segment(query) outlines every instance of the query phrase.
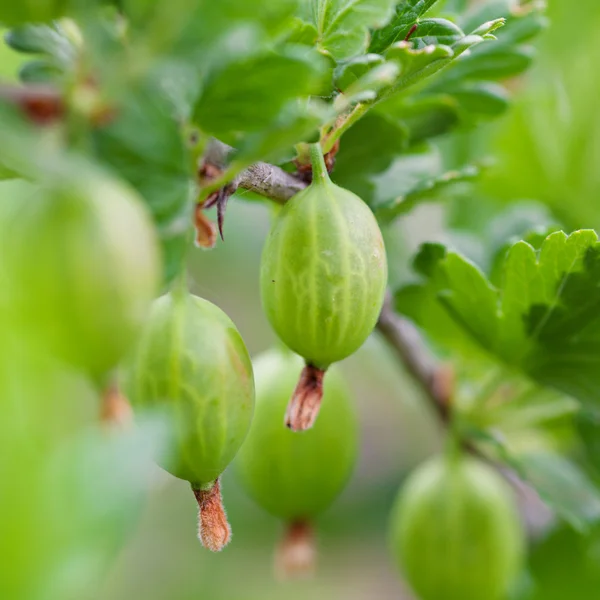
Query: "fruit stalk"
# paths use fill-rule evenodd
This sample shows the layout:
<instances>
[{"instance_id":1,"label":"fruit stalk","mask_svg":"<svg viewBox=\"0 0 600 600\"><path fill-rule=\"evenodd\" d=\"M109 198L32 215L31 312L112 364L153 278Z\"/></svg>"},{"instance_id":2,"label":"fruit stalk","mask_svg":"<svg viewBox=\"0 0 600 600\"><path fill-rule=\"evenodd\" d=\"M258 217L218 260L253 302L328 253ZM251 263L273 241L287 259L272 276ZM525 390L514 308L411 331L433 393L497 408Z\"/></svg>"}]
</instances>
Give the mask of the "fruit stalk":
<instances>
[{"instance_id":1,"label":"fruit stalk","mask_svg":"<svg viewBox=\"0 0 600 600\"><path fill-rule=\"evenodd\" d=\"M329 174L328 172L320 143L310 144L309 149L312 168L312 181L317 184L329 181Z\"/></svg>"},{"instance_id":2,"label":"fruit stalk","mask_svg":"<svg viewBox=\"0 0 600 600\"><path fill-rule=\"evenodd\" d=\"M303 431L311 428L314 424L319 412L323 395L323 381L326 371L309 364L306 364L301 373L300 378L288 405L285 417L285 425L293 431Z\"/></svg>"},{"instance_id":3,"label":"fruit stalk","mask_svg":"<svg viewBox=\"0 0 600 600\"><path fill-rule=\"evenodd\" d=\"M125 430L132 426L133 418L133 412L131 406L128 401L118 388L116 384L110 384L104 392L102 398L100 413L100 421L110 427Z\"/></svg>"},{"instance_id":4,"label":"fruit stalk","mask_svg":"<svg viewBox=\"0 0 600 600\"><path fill-rule=\"evenodd\" d=\"M200 541L204 547L213 552L220 552L228 543L231 536L231 530L222 502L220 487L220 480L217 479L208 487L197 488L192 485L192 489L198 504L199 509L198 522L198 536Z\"/></svg>"},{"instance_id":5,"label":"fruit stalk","mask_svg":"<svg viewBox=\"0 0 600 600\"><path fill-rule=\"evenodd\" d=\"M285 533L276 550L275 559L275 573L278 578L285 580L311 577L314 573L316 561L316 550L314 529L308 520L297 520L287 524Z\"/></svg>"}]
</instances>

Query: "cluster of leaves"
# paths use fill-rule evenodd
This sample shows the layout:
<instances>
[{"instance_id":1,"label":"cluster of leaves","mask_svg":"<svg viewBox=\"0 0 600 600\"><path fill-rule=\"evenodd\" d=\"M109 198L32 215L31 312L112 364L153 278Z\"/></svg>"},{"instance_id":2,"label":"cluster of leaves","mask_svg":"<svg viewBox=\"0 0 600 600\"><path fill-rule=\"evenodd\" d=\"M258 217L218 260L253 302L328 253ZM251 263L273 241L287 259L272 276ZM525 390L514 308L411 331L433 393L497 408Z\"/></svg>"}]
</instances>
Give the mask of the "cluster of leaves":
<instances>
[{"instance_id":1,"label":"cluster of leaves","mask_svg":"<svg viewBox=\"0 0 600 600\"><path fill-rule=\"evenodd\" d=\"M354 59L359 64L377 64L382 58L377 52L401 63L401 75L392 93L384 93L375 102L372 110L344 139L335 174L338 182L360 194L385 221L408 212L419 202L438 197L441 189L454 182L473 179L479 175L482 165L469 163L448 172L435 141L439 136L471 129L483 122L501 115L508 107L508 91L500 82L521 74L531 65L533 50L528 44L544 28L546 21L540 6L519 7L517 11L510 2L486 2L467 12L453 12L442 3L419 1L399 3L392 23L375 33L367 55ZM372 136L373 129L381 135Z\"/></svg>"},{"instance_id":2,"label":"cluster of leaves","mask_svg":"<svg viewBox=\"0 0 600 600\"><path fill-rule=\"evenodd\" d=\"M339 183L360 194L370 205L391 219L453 182L475 177L480 169L472 165L446 174L437 151L428 143L431 138L499 114L507 107L507 92L493 81L517 74L528 67L531 52L523 45L544 26L540 11L533 7L511 14L510 2L489 2L470 14L434 0L362 0L349 4L336 0L285 0L278 2L227 0L218 3L177 0L168 7L129 0L118 10L109 3L73 3L73 17L49 24L26 25L9 31L7 41L15 50L32 55L19 72L23 81L51 83L61 89L81 110L115 110L107 124L89 131L87 150L138 188L147 201L163 238L167 281L178 271L185 251L190 208L195 192L197 160L211 135L237 148L223 182L256 160L285 162L294 156L294 145L319 137L320 130L333 139L341 119L343 130L358 121L345 137L335 176ZM509 18L499 41L491 34ZM197 132L193 146L189 142L191 131Z\"/></svg>"}]
</instances>

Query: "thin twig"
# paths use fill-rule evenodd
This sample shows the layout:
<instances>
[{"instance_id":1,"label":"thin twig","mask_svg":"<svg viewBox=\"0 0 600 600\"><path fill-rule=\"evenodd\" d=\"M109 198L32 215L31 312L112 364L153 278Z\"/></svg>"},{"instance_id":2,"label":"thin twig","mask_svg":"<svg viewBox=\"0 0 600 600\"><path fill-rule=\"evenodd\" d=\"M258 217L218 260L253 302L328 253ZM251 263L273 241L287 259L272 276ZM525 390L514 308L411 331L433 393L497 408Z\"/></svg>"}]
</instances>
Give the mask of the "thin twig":
<instances>
[{"instance_id":1,"label":"thin twig","mask_svg":"<svg viewBox=\"0 0 600 600\"><path fill-rule=\"evenodd\" d=\"M420 386L443 422L447 423L450 417L450 403L452 392L452 381L448 371L436 362L427 349L418 331L411 322L397 314L393 309L391 294L387 294L377 325L377 329L392 348L408 371Z\"/></svg>"},{"instance_id":2,"label":"thin twig","mask_svg":"<svg viewBox=\"0 0 600 600\"><path fill-rule=\"evenodd\" d=\"M278 167L264 162L257 162L244 170L236 176L233 183L236 187L249 190L282 204L307 186L307 183ZM221 168L225 167L234 150L229 146L213 138L209 144L203 160Z\"/></svg>"},{"instance_id":3,"label":"thin twig","mask_svg":"<svg viewBox=\"0 0 600 600\"><path fill-rule=\"evenodd\" d=\"M278 167L264 162L259 162L247 168L239 177L237 181L239 187L267 197L276 202L283 204L297 193L303 190L307 185L307 183Z\"/></svg>"}]
</instances>

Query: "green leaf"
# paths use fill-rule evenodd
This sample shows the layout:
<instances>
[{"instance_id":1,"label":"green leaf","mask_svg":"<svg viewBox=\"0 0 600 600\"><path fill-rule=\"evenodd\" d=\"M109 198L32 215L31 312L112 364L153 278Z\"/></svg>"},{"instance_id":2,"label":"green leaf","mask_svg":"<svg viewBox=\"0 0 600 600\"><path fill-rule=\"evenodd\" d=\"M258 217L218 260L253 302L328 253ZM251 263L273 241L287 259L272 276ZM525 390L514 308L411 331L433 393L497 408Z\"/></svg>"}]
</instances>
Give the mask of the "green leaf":
<instances>
[{"instance_id":1,"label":"green leaf","mask_svg":"<svg viewBox=\"0 0 600 600\"><path fill-rule=\"evenodd\" d=\"M377 106L376 110L402 122L409 131L410 144L415 144L442 135L460 127L473 127L482 121L498 117L506 111L509 105L508 93L502 86L489 82L467 82L455 87L449 85L444 88L444 92L423 94L406 98L402 95L395 96Z\"/></svg>"},{"instance_id":2,"label":"green leaf","mask_svg":"<svg viewBox=\"0 0 600 600\"><path fill-rule=\"evenodd\" d=\"M589 478L577 465L560 455L553 454L531 453L513 457L513 464L525 481L534 487L544 501L575 528L580 531L585 531L600 519L600 492Z\"/></svg>"},{"instance_id":3,"label":"green leaf","mask_svg":"<svg viewBox=\"0 0 600 600\"><path fill-rule=\"evenodd\" d=\"M431 146L425 144L419 147L411 148L409 152L397 156L388 168L383 172L373 177L374 191L372 201L372 207L375 211L388 206L399 198L409 194L424 182L435 177L443 170L439 153Z\"/></svg>"},{"instance_id":4,"label":"green leaf","mask_svg":"<svg viewBox=\"0 0 600 600\"><path fill-rule=\"evenodd\" d=\"M360 102L367 103L374 102L381 91L388 89L396 80L399 74L400 70L398 65L390 60L367 70L363 76L347 87L343 94L339 94L335 99L333 107L339 115Z\"/></svg>"},{"instance_id":5,"label":"green leaf","mask_svg":"<svg viewBox=\"0 0 600 600\"><path fill-rule=\"evenodd\" d=\"M463 117L463 122L473 122L483 118L487 119L497 117L503 114L509 108L509 99L508 92L500 85L489 82L474 82L465 84L455 89L450 88L446 91L457 103Z\"/></svg>"},{"instance_id":6,"label":"green leaf","mask_svg":"<svg viewBox=\"0 0 600 600\"><path fill-rule=\"evenodd\" d=\"M410 43L405 41L399 42L389 47L385 53L386 59L398 62L401 70L401 75L392 88L387 92L386 96L403 92L411 86L433 75L453 62L468 50L487 40L491 33L504 24L504 19L484 23L471 34L460 38L450 46L442 45L431 45L415 50Z\"/></svg>"},{"instance_id":7,"label":"green leaf","mask_svg":"<svg viewBox=\"0 0 600 600\"><path fill-rule=\"evenodd\" d=\"M505 465L536 490L543 501L574 528L580 532L587 532L600 521L600 490L582 469L574 462L550 449L529 449L519 450L511 446L503 436L473 432L473 441L478 444L482 444L492 450L497 460Z\"/></svg>"},{"instance_id":8,"label":"green leaf","mask_svg":"<svg viewBox=\"0 0 600 600\"><path fill-rule=\"evenodd\" d=\"M374 54L366 54L354 58L346 62L339 64L334 73L334 78L336 85L341 91L345 91L349 87L357 82L374 68L383 64L385 60L382 55Z\"/></svg>"},{"instance_id":9,"label":"green leaf","mask_svg":"<svg viewBox=\"0 0 600 600\"><path fill-rule=\"evenodd\" d=\"M304 102L293 101L284 108L273 123L261 131L245 136L240 143L234 159L237 163L250 164L259 160L273 162L278 162L282 154L286 152L293 155L292 149L295 144L305 141L312 135L318 135L320 126L333 119L335 115L331 107L318 101Z\"/></svg>"},{"instance_id":10,"label":"green leaf","mask_svg":"<svg viewBox=\"0 0 600 600\"><path fill-rule=\"evenodd\" d=\"M440 94L404 98L402 95L395 96L377 105L376 111L402 123L409 131L409 145L415 145L428 139L433 138L448 132L460 123L460 108L455 100L450 95Z\"/></svg>"},{"instance_id":11,"label":"green leaf","mask_svg":"<svg viewBox=\"0 0 600 600\"><path fill-rule=\"evenodd\" d=\"M533 387L529 382L529 388L520 394L516 392L508 401L500 402L492 396L469 414L469 419L475 418L478 424L487 426L502 432L502 436L507 438L514 446L526 445L528 451L536 437L540 439L539 446L544 449L558 443L558 439L552 439L551 433L555 434L562 429L571 432L573 420L580 410L579 403L573 399L548 388ZM521 377L516 377L514 387L518 389L518 385L527 386L527 382ZM510 373L503 371L502 375L503 383L510 380ZM504 393L509 397L505 387L497 395Z\"/></svg>"},{"instance_id":12,"label":"green leaf","mask_svg":"<svg viewBox=\"0 0 600 600\"><path fill-rule=\"evenodd\" d=\"M323 72L323 65L319 58L303 50L288 48L283 54L270 53L253 56L232 62L210 74L204 82L203 90L194 107L193 120L204 131L217 136L223 136L236 131L258 131L270 125L287 102L297 97L306 97L316 90Z\"/></svg>"},{"instance_id":13,"label":"green leaf","mask_svg":"<svg viewBox=\"0 0 600 600\"><path fill-rule=\"evenodd\" d=\"M347 59L362 53L366 50L369 42L369 29L385 25L392 15L395 0L310 0L312 11L311 18L317 30L317 46L319 50L332 56L335 60L339 61Z\"/></svg>"},{"instance_id":14,"label":"green leaf","mask_svg":"<svg viewBox=\"0 0 600 600\"><path fill-rule=\"evenodd\" d=\"M442 174L415 182L414 187L402 195L398 196L389 204L380 208L377 212L377 216L380 221L388 222L399 216L407 213L413 210L417 206L425 202L438 200L441 193L447 188L458 183L472 181L478 178L481 172L480 167L473 165L468 165L459 170L449 171Z\"/></svg>"},{"instance_id":15,"label":"green leaf","mask_svg":"<svg viewBox=\"0 0 600 600\"><path fill-rule=\"evenodd\" d=\"M526 596L526 600L540 600L591 599L595 597L600 586L600 572L597 567L597 558L600 539L600 531L597 527L591 534L584 535L563 524L563 526L545 533L542 538L535 541L530 552L529 569L533 585L532 593Z\"/></svg>"},{"instance_id":16,"label":"green leaf","mask_svg":"<svg viewBox=\"0 0 600 600\"><path fill-rule=\"evenodd\" d=\"M450 96L428 96L405 103L401 110L402 120L410 132L409 136L411 145L418 144L426 140L446 133L459 123L460 117L457 105Z\"/></svg>"},{"instance_id":17,"label":"green leaf","mask_svg":"<svg viewBox=\"0 0 600 600\"><path fill-rule=\"evenodd\" d=\"M524 45L539 34L546 27L546 19L543 15L543 9L536 3L516 8L512 3L505 0L495 0L476 7L461 23L464 28L470 29L483 21L506 17L506 25L498 32L495 44L484 44L474 49L472 53L454 64L436 83L438 91L446 91L449 81L460 87L465 79L495 81L512 77L521 73L530 67L534 54L533 48Z\"/></svg>"},{"instance_id":18,"label":"green leaf","mask_svg":"<svg viewBox=\"0 0 600 600\"><path fill-rule=\"evenodd\" d=\"M154 87L137 91L123 101L117 118L107 126L94 131L94 148L98 159L107 165L136 188L145 200L157 226L163 248L165 282L171 281L180 270L188 240L191 224L192 176L190 155L184 141L182 129L173 114L174 109Z\"/></svg>"},{"instance_id":19,"label":"green leaf","mask_svg":"<svg viewBox=\"0 0 600 600\"><path fill-rule=\"evenodd\" d=\"M465 14L460 19L459 24L463 29L471 30L481 23L503 17L507 19L507 24L500 36L500 44L514 44L528 41L537 36L547 25L547 19L543 13L545 8L542 3L530 2L529 4L523 3L517 5L511 0L488 0L488 1L476 4Z\"/></svg>"},{"instance_id":20,"label":"green leaf","mask_svg":"<svg viewBox=\"0 0 600 600\"><path fill-rule=\"evenodd\" d=\"M308 23L300 18L295 16L291 21L286 30L280 39L280 41L294 44L298 44L310 46L314 45L318 34L316 28L312 23Z\"/></svg>"},{"instance_id":21,"label":"green leaf","mask_svg":"<svg viewBox=\"0 0 600 600\"><path fill-rule=\"evenodd\" d=\"M382 52L394 43L404 40L415 23L433 7L437 0L405 0L397 4L395 16L388 25L374 32L369 51L378 53Z\"/></svg>"},{"instance_id":22,"label":"green leaf","mask_svg":"<svg viewBox=\"0 0 600 600\"><path fill-rule=\"evenodd\" d=\"M19 79L25 83L47 83L55 81L62 75L62 71L51 62L47 60L35 60L24 63L22 67L19 70Z\"/></svg>"},{"instance_id":23,"label":"green leaf","mask_svg":"<svg viewBox=\"0 0 600 600\"><path fill-rule=\"evenodd\" d=\"M435 331L435 336L432 340L439 354L448 355L448 348L465 356L480 358L482 353L481 349L462 327L453 320L437 299L437 290L431 286L424 286L416 284L408 284L395 293L395 306L398 312L408 315L417 323L423 323L425 319L428 324L428 331Z\"/></svg>"},{"instance_id":24,"label":"green leaf","mask_svg":"<svg viewBox=\"0 0 600 600\"><path fill-rule=\"evenodd\" d=\"M406 147L406 131L398 124L381 115L374 113L370 113L353 126L344 136L339 152L336 158L336 165L332 176L336 183L353 191L369 204L374 202L375 186L373 180L375 175L384 171L390 166L392 162Z\"/></svg>"},{"instance_id":25,"label":"green leaf","mask_svg":"<svg viewBox=\"0 0 600 600\"><path fill-rule=\"evenodd\" d=\"M548 235L561 230L544 206L536 203L524 202L516 203L494 219L484 230L483 234L487 241L489 272L490 281L497 286L502 286L504 262L509 250L517 241L521 240L532 246L535 250L539 251Z\"/></svg>"},{"instance_id":26,"label":"green leaf","mask_svg":"<svg viewBox=\"0 0 600 600\"><path fill-rule=\"evenodd\" d=\"M399 42L388 49L385 55L386 59L397 62L400 66L401 77L394 87L394 92L400 92L417 83L421 80L433 74L450 63L454 55L452 48L444 45L430 46L419 49L413 49L409 42Z\"/></svg>"},{"instance_id":27,"label":"green leaf","mask_svg":"<svg viewBox=\"0 0 600 600\"><path fill-rule=\"evenodd\" d=\"M543 385L550 386L591 405L597 405L600 389L600 287L596 284L600 277L600 247L595 232L582 230L568 236L562 232L553 233L545 239L539 251L521 240L509 249L503 263L501 288L493 286L475 265L456 253L445 251L418 257L421 264L426 262L429 283L423 284L436 290L438 301L455 323L459 326L489 354L526 374ZM428 328L427 316L420 313L419 325ZM411 315L411 307L404 304L404 308ZM435 331L429 331L435 338Z\"/></svg>"},{"instance_id":28,"label":"green leaf","mask_svg":"<svg viewBox=\"0 0 600 600\"><path fill-rule=\"evenodd\" d=\"M490 44L483 52L475 53L470 56L465 57L455 65L453 69L444 74L443 80L437 81L434 89L444 89L448 82L455 82L467 79L492 80L506 79L521 74L530 67L534 56L534 51L529 47L506 48Z\"/></svg>"},{"instance_id":29,"label":"green leaf","mask_svg":"<svg viewBox=\"0 0 600 600\"><path fill-rule=\"evenodd\" d=\"M410 36L409 41L413 47L419 49L429 45L445 45L450 46L465 36L464 32L455 24L445 19L433 18L429 19L424 19L419 22L417 28L414 33Z\"/></svg>"},{"instance_id":30,"label":"green leaf","mask_svg":"<svg viewBox=\"0 0 600 600\"><path fill-rule=\"evenodd\" d=\"M466 28L475 30L465 37L460 28L447 21L439 19L422 19L407 41L396 41L383 51L388 60L395 60L401 65L401 76L391 89L384 89L380 95L377 111L397 118L409 128L411 143L416 143L451 131L459 127L470 128L485 120L496 118L505 112L509 104L509 92L494 81L521 73L531 65L533 49L521 45L543 29L543 20L538 9L522 7L513 14L507 3L503 2L492 10L476 11L475 16L464 21ZM493 34L505 22L502 16L508 16L506 33L501 27L497 40ZM419 83L418 94L408 95L414 85ZM428 37L428 23L434 35ZM402 4L397 8L402 11L406 6ZM422 52L415 57L414 52ZM476 25L487 19L482 25Z\"/></svg>"},{"instance_id":31,"label":"green leaf","mask_svg":"<svg viewBox=\"0 0 600 600\"><path fill-rule=\"evenodd\" d=\"M57 81L67 72L75 68L75 64L78 58L79 51L72 31L60 21L56 21L51 24L26 24L8 31L5 36L6 44L21 53L39 55L39 59L29 61L24 63L19 70L19 78L25 83L41 83Z\"/></svg>"},{"instance_id":32,"label":"green leaf","mask_svg":"<svg viewBox=\"0 0 600 600\"><path fill-rule=\"evenodd\" d=\"M28 24L20 26L8 31L5 35L5 40L8 46L22 53L45 54L55 57L65 64L71 63L75 59L77 51L72 41L67 35L63 27L60 22L54 21L52 25L38 24Z\"/></svg>"},{"instance_id":33,"label":"green leaf","mask_svg":"<svg viewBox=\"0 0 600 600\"><path fill-rule=\"evenodd\" d=\"M585 456L589 465L600 475L600 413L593 411L581 411L577 419L577 430L583 445Z\"/></svg>"},{"instance_id":34,"label":"green leaf","mask_svg":"<svg viewBox=\"0 0 600 600\"><path fill-rule=\"evenodd\" d=\"M123 0L123 11L129 18L129 35L141 43L147 45L148 49L161 56L167 51L181 57L199 59L211 48L216 40L236 30L248 27L258 29L263 45L273 35L279 34L289 24L298 6L298 0L217 0L176 0L156 2L152 0Z\"/></svg>"},{"instance_id":35,"label":"green leaf","mask_svg":"<svg viewBox=\"0 0 600 600\"><path fill-rule=\"evenodd\" d=\"M0 181L9 180L19 178L19 174L17 173L13 170L6 166L2 164L0 164Z\"/></svg>"}]
</instances>

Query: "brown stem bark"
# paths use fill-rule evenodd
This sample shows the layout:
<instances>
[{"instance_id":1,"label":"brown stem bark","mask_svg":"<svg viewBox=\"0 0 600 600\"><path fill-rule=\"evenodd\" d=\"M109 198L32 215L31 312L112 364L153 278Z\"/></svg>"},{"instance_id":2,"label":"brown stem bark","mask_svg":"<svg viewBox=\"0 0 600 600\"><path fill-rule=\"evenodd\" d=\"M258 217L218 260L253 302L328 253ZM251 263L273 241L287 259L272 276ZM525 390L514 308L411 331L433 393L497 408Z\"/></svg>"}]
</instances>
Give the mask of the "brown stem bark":
<instances>
[{"instance_id":1,"label":"brown stem bark","mask_svg":"<svg viewBox=\"0 0 600 600\"><path fill-rule=\"evenodd\" d=\"M307 182L276 166L265 162L257 162L246 169L236 177L234 183L235 187L248 190L269 198L275 202L283 204L307 186ZM219 141L212 139L204 157L203 170L207 164L219 168L224 168L228 161L229 157L233 155L234 149Z\"/></svg>"},{"instance_id":2,"label":"brown stem bark","mask_svg":"<svg viewBox=\"0 0 600 600\"><path fill-rule=\"evenodd\" d=\"M438 365L425 346L417 329L406 319L394 312L391 294L387 294L377 325L377 329L388 343L403 364L423 391L443 423L447 423L450 418L452 396L454 389L453 371L446 365Z\"/></svg>"}]
</instances>

